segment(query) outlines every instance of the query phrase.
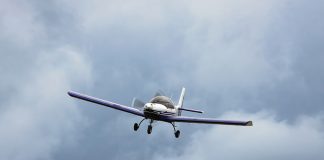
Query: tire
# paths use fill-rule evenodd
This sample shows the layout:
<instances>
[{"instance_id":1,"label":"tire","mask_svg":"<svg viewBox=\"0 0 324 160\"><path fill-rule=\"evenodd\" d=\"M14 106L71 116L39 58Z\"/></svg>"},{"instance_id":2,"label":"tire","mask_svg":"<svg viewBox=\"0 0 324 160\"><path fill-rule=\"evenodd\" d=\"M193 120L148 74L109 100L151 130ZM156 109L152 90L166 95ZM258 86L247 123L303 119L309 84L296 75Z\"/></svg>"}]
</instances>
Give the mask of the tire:
<instances>
[{"instance_id":1,"label":"tire","mask_svg":"<svg viewBox=\"0 0 324 160\"><path fill-rule=\"evenodd\" d=\"M152 125L149 125L147 131L148 134L151 134L152 132Z\"/></svg>"},{"instance_id":2,"label":"tire","mask_svg":"<svg viewBox=\"0 0 324 160\"><path fill-rule=\"evenodd\" d=\"M137 131L139 127L139 126L136 122L134 125L134 131Z\"/></svg>"},{"instance_id":3,"label":"tire","mask_svg":"<svg viewBox=\"0 0 324 160\"><path fill-rule=\"evenodd\" d=\"M180 131L178 130L174 133L176 138L179 138L180 134Z\"/></svg>"}]
</instances>

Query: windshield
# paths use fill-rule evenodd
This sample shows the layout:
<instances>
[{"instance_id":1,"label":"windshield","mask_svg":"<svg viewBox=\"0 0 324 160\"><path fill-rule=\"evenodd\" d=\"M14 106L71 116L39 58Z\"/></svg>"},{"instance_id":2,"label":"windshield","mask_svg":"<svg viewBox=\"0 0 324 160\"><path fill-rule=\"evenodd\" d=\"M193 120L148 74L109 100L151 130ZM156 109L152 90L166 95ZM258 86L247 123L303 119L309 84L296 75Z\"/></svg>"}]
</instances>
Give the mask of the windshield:
<instances>
[{"instance_id":1,"label":"windshield","mask_svg":"<svg viewBox=\"0 0 324 160\"><path fill-rule=\"evenodd\" d=\"M152 103L156 103L161 104L167 107L168 108L172 108L172 109L174 108L174 104L172 103L171 99L165 96L157 96L153 98L150 102Z\"/></svg>"}]
</instances>

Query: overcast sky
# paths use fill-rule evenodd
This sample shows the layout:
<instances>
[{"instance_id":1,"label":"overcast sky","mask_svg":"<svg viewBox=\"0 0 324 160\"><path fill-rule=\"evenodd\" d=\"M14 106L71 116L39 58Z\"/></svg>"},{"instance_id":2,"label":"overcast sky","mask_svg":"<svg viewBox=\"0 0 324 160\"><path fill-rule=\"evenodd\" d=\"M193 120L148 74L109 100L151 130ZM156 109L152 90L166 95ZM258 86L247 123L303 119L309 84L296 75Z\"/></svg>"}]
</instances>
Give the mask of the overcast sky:
<instances>
[{"instance_id":1,"label":"overcast sky","mask_svg":"<svg viewBox=\"0 0 324 160\"><path fill-rule=\"evenodd\" d=\"M320 160L324 159L324 19L324 1L288 0L261 1L257 0L229 0L225 1L203 0L162 0L158 1L144 0L131 1L67 0L0 0L0 155L0 159L19 160L58 159L62 160L81 159L168 159L177 160L204 159L208 160L221 159L292 159L296 160L305 159ZM133 131L133 124L142 118L108 108L73 99L66 94L69 89L130 106L133 96L148 101L160 88L176 102L182 87L187 87L187 92L184 105L190 108L205 110L204 115L188 113L185 115L238 120L253 120L254 127L243 127L185 124L178 124L182 134L179 139L174 138L172 126L165 123L156 123L150 136L146 134L147 123L143 124L137 133Z\"/></svg>"}]
</instances>

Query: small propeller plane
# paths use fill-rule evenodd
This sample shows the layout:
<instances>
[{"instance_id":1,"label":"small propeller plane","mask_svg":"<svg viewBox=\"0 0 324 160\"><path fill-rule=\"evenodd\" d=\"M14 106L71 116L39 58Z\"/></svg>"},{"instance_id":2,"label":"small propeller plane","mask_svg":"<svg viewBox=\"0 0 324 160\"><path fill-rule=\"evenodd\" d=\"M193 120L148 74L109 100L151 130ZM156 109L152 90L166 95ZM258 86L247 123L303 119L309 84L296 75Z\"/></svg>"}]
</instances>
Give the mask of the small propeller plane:
<instances>
[{"instance_id":1,"label":"small propeller plane","mask_svg":"<svg viewBox=\"0 0 324 160\"><path fill-rule=\"evenodd\" d=\"M130 113L144 118L138 123L134 123L134 130L137 131L144 120L149 120L149 124L147 129L147 133L151 135L152 129L152 123L156 121L161 121L170 123L173 127L175 136L177 139L180 135L180 131L176 129L175 121L176 122L192 123L211 124L227 125L246 126L253 126L252 121L240 121L224 120L220 120L209 118L203 118L182 116L182 111L185 111L199 113L203 113L203 111L185 108L183 108L184 97L185 93L185 88L183 88L177 105L174 104L170 98L158 92L147 104L139 100L134 98L132 103L132 107L127 106L108 101L86 95L72 91L69 91L68 94L72 97L87 101L108 107Z\"/></svg>"}]
</instances>

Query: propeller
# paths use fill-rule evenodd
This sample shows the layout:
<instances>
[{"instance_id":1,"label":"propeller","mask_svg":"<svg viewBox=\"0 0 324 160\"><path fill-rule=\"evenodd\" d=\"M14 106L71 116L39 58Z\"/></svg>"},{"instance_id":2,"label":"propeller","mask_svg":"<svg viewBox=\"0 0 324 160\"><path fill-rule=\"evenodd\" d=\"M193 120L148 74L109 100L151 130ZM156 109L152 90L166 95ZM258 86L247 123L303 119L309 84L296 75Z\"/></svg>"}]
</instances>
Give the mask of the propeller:
<instances>
[{"instance_id":1,"label":"propeller","mask_svg":"<svg viewBox=\"0 0 324 160\"><path fill-rule=\"evenodd\" d=\"M145 104L144 102L134 97L132 103L132 107L139 109L143 108Z\"/></svg>"},{"instance_id":2,"label":"propeller","mask_svg":"<svg viewBox=\"0 0 324 160\"><path fill-rule=\"evenodd\" d=\"M133 108L142 109L144 107L145 103L142 101L134 97L132 101L132 106ZM154 97L161 96L165 96L166 94L160 89L155 93Z\"/></svg>"},{"instance_id":3,"label":"propeller","mask_svg":"<svg viewBox=\"0 0 324 160\"><path fill-rule=\"evenodd\" d=\"M155 94L154 97L161 96L165 96L166 95L163 91L159 89Z\"/></svg>"}]
</instances>

